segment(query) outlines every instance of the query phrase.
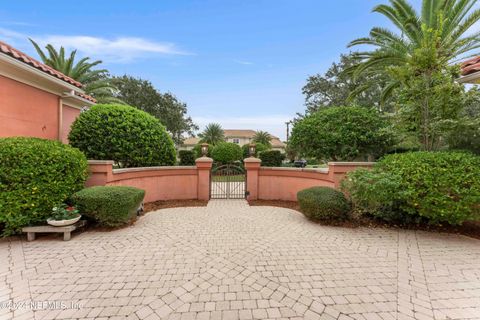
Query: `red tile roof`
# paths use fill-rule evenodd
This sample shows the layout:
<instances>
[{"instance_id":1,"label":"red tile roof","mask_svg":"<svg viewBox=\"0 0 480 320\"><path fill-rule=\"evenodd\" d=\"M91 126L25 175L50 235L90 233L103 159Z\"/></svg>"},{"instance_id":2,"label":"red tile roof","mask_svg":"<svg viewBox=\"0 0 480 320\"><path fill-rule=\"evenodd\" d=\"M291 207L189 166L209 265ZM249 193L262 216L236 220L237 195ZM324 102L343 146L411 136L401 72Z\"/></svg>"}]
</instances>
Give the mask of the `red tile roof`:
<instances>
[{"instance_id":1,"label":"red tile roof","mask_svg":"<svg viewBox=\"0 0 480 320\"><path fill-rule=\"evenodd\" d=\"M16 59L37 69L57 78L75 86L82 89L82 84L79 82L48 66L29 56L24 53L1 41L0 42L0 53L8 55Z\"/></svg>"},{"instance_id":2,"label":"red tile roof","mask_svg":"<svg viewBox=\"0 0 480 320\"><path fill-rule=\"evenodd\" d=\"M480 71L480 56L465 61L462 63L461 64L461 72L462 76L464 76Z\"/></svg>"}]
</instances>

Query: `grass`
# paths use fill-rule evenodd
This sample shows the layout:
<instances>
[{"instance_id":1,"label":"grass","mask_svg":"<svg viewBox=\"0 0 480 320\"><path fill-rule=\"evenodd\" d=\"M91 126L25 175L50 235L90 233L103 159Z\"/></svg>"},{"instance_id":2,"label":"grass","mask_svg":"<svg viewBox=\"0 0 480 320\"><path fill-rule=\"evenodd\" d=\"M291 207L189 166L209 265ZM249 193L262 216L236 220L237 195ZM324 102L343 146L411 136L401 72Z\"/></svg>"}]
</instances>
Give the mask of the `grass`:
<instances>
[{"instance_id":1,"label":"grass","mask_svg":"<svg viewBox=\"0 0 480 320\"><path fill-rule=\"evenodd\" d=\"M245 181L245 175L241 175L223 176L217 176L213 175L212 177L212 181L215 182L241 182Z\"/></svg>"}]
</instances>

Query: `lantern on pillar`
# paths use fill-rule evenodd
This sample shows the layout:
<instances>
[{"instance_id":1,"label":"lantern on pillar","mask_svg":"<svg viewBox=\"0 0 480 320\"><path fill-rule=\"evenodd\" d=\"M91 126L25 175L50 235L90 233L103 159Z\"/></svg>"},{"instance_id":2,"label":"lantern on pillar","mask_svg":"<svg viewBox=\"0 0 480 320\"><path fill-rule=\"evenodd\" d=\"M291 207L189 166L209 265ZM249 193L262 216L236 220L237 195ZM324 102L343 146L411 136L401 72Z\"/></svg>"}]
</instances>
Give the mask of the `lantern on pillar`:
<instances>
[{"instance_id":1,"label":"lantern on pillar","mask_svg":"<svg viewBox=\"0 0 480 320\"><path fill-rule=\"evenodd\" d=\"M206 157L208 153L208 147L209 147L208 143L202 143L201 146L201 152L203 157Z\"/></svg>"},{"instance_id":2,"label":"lantern on pillar","mask_svg":"<svg viewBox=\"0 0 480 320\"><path fill-rule=\"evenodd\" d=\"M250 157L255 157L256 151L256 145L255 143L251 143L249 146L249 153Z\"/></svg>"}]
</instances>

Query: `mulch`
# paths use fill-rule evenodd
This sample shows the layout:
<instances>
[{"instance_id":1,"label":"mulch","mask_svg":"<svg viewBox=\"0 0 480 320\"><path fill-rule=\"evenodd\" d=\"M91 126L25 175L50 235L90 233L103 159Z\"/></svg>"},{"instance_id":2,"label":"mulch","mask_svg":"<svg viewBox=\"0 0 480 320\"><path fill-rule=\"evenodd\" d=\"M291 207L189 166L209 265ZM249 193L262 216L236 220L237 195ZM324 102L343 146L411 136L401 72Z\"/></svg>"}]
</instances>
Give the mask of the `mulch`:
<instances>
[{"instance_id":1,"label":"mulch","mask_svg":"<svg viewBox=\"0 0 480 320\"><path fill-rule=\"evenodd\" d=\"M209 201L201 200L160 200L162 201L157 201L149 203L144 204L144 213L145 213L162 209L170 208L187 207L203 207L207 206L208 202Z\"/></svg>"},{"instance_id":2,"label":"mulch","mask_svg":"<svg viewBox=\"0 0 480 320\"><path fill-rule=\"evenodd\" d=\"M401 225L390 224L384 221L378 220L367 216L363 216L357 219L341 221L327 221L315 222L322 225L334 226L350 228L366 227L371 228L405 229L410 230L419 230L429 232L439 232L463 235L478 239L480 239L480 222L465 222L462 226L440 225L417 224ZM271 206L292 209L300 212L300 208L297 202L293 201L271 200L255 200L248 203L252 206Z\"/></svg>"}]
</instances>

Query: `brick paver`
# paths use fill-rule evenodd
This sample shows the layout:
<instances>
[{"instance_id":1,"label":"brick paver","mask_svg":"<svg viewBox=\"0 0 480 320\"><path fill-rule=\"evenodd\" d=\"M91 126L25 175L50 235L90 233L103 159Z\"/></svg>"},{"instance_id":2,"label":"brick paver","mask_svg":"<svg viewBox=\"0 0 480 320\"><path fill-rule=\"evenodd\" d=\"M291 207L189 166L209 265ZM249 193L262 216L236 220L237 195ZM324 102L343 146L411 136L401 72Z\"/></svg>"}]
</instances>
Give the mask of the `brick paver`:
<instances>
[{"instance_id":1,"label":"brick paver","mask_svg":"<svg viewBox=\"0 0 480 320\"><path fill-rule=\"evenodd\" d=\"M242 200L215 200L206 207L166 209L143 216L134 226L110 232L85 232L66 242L49 237L30 242L13 238L0 241L0 301L33 301L32 306L0 307L0 319L340 319L378 320L409 319L480 319L480 241L462 236L390 229L344 228L322 226L308 221L296 211L271 207L250 207Z\"/></svg>"}]
</instances>

